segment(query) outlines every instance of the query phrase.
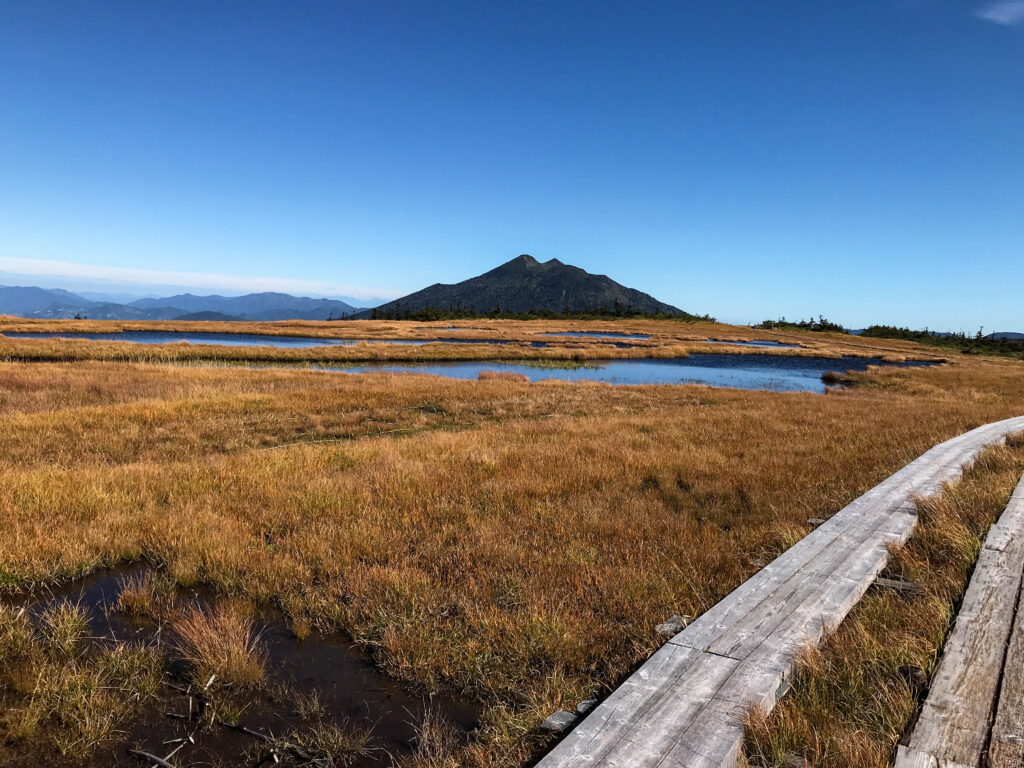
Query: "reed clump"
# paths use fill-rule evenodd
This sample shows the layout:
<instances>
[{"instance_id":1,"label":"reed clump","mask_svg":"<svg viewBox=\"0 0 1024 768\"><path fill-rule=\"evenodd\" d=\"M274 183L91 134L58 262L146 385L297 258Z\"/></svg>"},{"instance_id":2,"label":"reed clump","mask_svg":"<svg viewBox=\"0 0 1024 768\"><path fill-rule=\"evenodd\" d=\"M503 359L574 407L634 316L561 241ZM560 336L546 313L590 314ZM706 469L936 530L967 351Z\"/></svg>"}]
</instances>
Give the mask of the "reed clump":
<instances>
[{"instance_id":1,"label":"reed clump","mask_svg":"<svg viewBox=\"0 0 1024 768\"><path fill-rule=\"evenodd\" d=\"M217 681L224 684L240 686L256 684L263 679L266 657L252 619L236 606L222 602L209 609L193 605L185 607L171 622L171 628L175 636L177 652L189 665L194 682L206 689Z\"/></svg>"}]
</instances>

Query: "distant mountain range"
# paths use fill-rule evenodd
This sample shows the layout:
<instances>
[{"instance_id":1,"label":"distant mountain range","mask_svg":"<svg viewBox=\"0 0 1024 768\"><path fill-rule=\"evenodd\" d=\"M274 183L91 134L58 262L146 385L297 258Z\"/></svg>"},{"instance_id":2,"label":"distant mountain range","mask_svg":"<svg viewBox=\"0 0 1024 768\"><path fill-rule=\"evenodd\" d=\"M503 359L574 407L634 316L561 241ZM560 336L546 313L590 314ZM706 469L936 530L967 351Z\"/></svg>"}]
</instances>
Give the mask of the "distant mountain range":
<instances>
[{"instance_id":1,"label":"distant mountain range","mask_svg":"<svg viewBox=\"0 0 1024 768\"><path fill-rule=\"evenodd\" d=\"M553 259L542 263L528 255L522 255L482 275L454 284L436 284L370 310L364 310L356 318L402 318L428 310L462 311L481 314L496 312L519 313L543 312L558 313L585 313L658 314L684 316L688 314L645 293L623 286L605 275L595 275Z\"/></svg>"},{"instance_id":2,"label":"distant mountain range","mask_svg":"<svg viewBox=\"0 0 1024 768\"><path fill-rule=\"evenodd\" d=\"M184 294L163 298L144 298L124 304L92 300L60 289L0 286L0 313L30 318L60 318L87 317L91 319L134 320L234 320L267 321L293 319L320 320L349 316L361 310L343 301L293 296L281 293L259 293L233 297Z\"/></svg>"}]
</instances>

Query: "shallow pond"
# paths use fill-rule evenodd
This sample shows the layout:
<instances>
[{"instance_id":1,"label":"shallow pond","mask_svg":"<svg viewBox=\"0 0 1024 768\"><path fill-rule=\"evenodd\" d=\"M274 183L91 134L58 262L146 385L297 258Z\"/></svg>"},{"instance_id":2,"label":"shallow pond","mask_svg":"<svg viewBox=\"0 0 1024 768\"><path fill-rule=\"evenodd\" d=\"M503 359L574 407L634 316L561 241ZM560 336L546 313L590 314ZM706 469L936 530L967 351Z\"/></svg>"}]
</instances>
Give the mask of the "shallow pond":
<instances>
[{"instance_id":1,"label":"shallow pond","mask_svg":"<svg viewBox=\"0 0 1024 768\"><path fill-rule=\"evenodd\" d=\"M686 358L597 361L578 367L558 368L527 363L479 361L435 362L399 364L357 364L350 366L316 367L321 370L332 370L354 373L382 371L432 374L457 379L477 379L482 372L506 372L526 375L531 381L554 379L568 381L590 381L621 385L664 384L682 384L693 383L756 390L826 392L821 376L828 371L865 371L869 365L909 367L924 366L928 363L884 363L881 359L852 357L827 358L750 354L696 354Z\"/></svg>"},{"instance_id":2,"label":"shallow pond","mask_svg":"<svg viewBox=\"0 0 1024 768\"><path fill-rule=\"evenodd\" d=\"M576 331L567 331L563 332L546 332L539 335L545 336L557 336L583 338L606 338L621 339L644 340L651 338L646 334L630 334L619 332Z\"/></svg>"},{"instance_id":3,"label":"shallow pond","mask_svg":"<svg viewBox=\"0 0 1024 768\"><path fill-rule=\"evenodd\" d=\"M754 340L746 341L715 339L708 339L708 343L758 347L786 349L791 349L800 348L800 345L794 344L789 344L773 340Z\"/></svg>"},{"instance_id":4,"label":"shallow pond","mask_svg":"<svg viewBox=\"0 0 1024 768\"><path fill-rule=\"evenodd\" d=\"M419 346L432 343L451 344L493 344L500 345L524 343L516 340L485 338L444 338L424 339L372 338L334 338L256 334L204 332L153 331L129 331L106 333L50 332L4 332L2 336L24 339L43 339L60 338L152 344L178 343L185 342L193 344L290 348L311 348L321 346L353 346L362 342ZM607 332L546 332L538 335L546 337L579 338L594 339L618 348L631 348L639 346L628 342L648 340L650 335ZM796 349L797 345L765 340L739 341L708 339L707 343ZM534 348L548 347L547 341L528 341ZM447 331L470 330L451 326Z\"/></svg>"},{"instance_id":5,"label":"shallow pond","mask_svg":"<svg viewBox=\"0 0 1024 768\"><path fill-rule=\"evenodd\" d=\"M44 339L57 338L123 342L147 344L159 344L185 342L195 344L289 348L309 348L321 346L353 346L362 342L419 346L432 343L453 344L517 344L522 342L506 339L441 338L429 339L334 338L228 333L157 331L129 331L105 333L47 332L3 332L4 337L26 339ZM636 345L620 342L609 342L620 348L628 348ZM534 347L547 347L547 343L543 341L528 342Z\"/></svg>"},{"instance_id":6,"label":"shallow pond","mask_svg":"<svg viewBox=\"0 0 1024 768\"><path fill-rule=\"evenodd\" d=\"M3 335L12 338L57 338L114 341L147 344L159 344L183 342L194 344L291 348L308 348L320 346L353 346L361 342L415 345L422 345L435 342L461 344L484 343L511 343L505 340L473 339L387 339L328 338L232 333L155 331L129 331L109 333L92 333L4 332Z\"/></svg>"}]
</instances>

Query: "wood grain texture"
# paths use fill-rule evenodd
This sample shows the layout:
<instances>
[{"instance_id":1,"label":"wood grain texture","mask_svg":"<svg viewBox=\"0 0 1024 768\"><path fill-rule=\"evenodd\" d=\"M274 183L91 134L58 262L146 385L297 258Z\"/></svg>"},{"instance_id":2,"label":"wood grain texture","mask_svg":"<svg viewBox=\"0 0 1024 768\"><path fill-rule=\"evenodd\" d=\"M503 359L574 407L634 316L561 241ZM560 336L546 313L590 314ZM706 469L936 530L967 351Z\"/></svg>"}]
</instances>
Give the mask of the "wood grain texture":
<instances>
[{"instance_id":1,"label":"wood grain texture","mask_svg":"<svg viewBox=\"0 0 1024 768\"><path fill-rule=\"evenodd\" d=\"M954 626L948 638L922 710L908 742L908 756L898 755L895 768L916 767L918 754L932 756L937 766L958 765L976 768L982 765L988 753L986 746L993 739L989 751L1005 763L1001 768L1022 768L1021 751L1024 716L1024 637L1010 639L1022 622L1018 609L1024 566L1024 478L1000 518L991 529L980 554ZM993 722L997 706L1003 719L997 718L999 738ZM1014 660L1009 651L1020 656ZM988 761L995 768L1000 764Z\"/></svg>"},{"instance_id":2,"label":"wood grain texture","mask_svg":"<svg viewBox=\"0 0 1024 768\"><path fill-rule=\"evenodd\" d=\"M991 733L988 768L1024 768L1024 583L1018 599L1016 615L1003 668L1003 675L996 714ZM988 538L986 546L999 547L1002 551L1015 550L1024 538L1024 480L1014 494L1014 500Z\"/></svg>"},{"instance_id":3,"label":"wood grain texture","mask_svg":"<svg viewBox=\"0 0 1024 768\"><path fill-rule=\"evenodd\" d=\"M1024 416L980 427L934 448L835 514L670 640L590 714L538 763L538 768L565 768L583 766L626 768L735 768L743 739L745 718L754 706L769 712L787 685L799 653L837 625L863 595L888 561L889 545L905 543L916 523L915 497L932 495L961 474L962 468L984 448L1024 428ZM935 763L918 762L915 766L939 766Z\"/></svg>"}]
</instances>

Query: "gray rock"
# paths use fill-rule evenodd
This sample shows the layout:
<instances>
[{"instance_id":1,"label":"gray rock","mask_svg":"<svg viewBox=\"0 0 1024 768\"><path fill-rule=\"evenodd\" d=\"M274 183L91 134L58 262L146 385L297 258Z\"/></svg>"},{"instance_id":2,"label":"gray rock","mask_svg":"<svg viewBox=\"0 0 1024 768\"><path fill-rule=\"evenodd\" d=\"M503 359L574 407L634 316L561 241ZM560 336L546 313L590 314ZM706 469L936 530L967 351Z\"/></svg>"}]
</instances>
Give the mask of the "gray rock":
<instances>
[{"instance_id":1,"label":"gray rock","mask_svg":"<svg viewBox=\"0 0 1024 768\"><path fill-rule=\"evenodd\" d=\"M577 714L581 716L585 715L597 705L598 700L594 698L587 699L578 703L576 710Z\"/></svg>"},{"instance_id":2,"label":"gray rock","mask_svg":"<svg viewBox=\"0 0 1024 768\"><path fill-rule=\"evenodd\" d=\"M915 694L925 688L928 682L928 677L925 671L921 667L914 665L904 665L898 668L899 674L907 681L908 685Z\"/></svg>"},{"instance_id":3,"label":"gray rock","mask_svg":"<svg viewBox=\"0 0 1024 768\"><path fill-rule=\"evenodd\" d=\"M787 768L813 768L813 765L802 756L794 753L786 753L783 757L783 765Z\"/></svg>"},{"instance_id":4,"label":"gray rock","mask_svg":"<svg viewBox=\"0 0 1024 768\"><path fill-rule=\"evenodd\" d=\"M655 629L656 633L665 637L671 637L682 631L688 624L690 620L689 617L674 615L665 622L656 626Z\"/></svg>"},{"instance_id":5,"label":"gray rock","mask_svg":"<svg viewBox=\"0 0 1024 768\"><path fill-rule=\"evenodd\" d=\"M554 713L541 723L540 730L546 733L561 733L574 725L579 718L576 714L567 711L559 710Z\"/></svg>"}]
</instances>

